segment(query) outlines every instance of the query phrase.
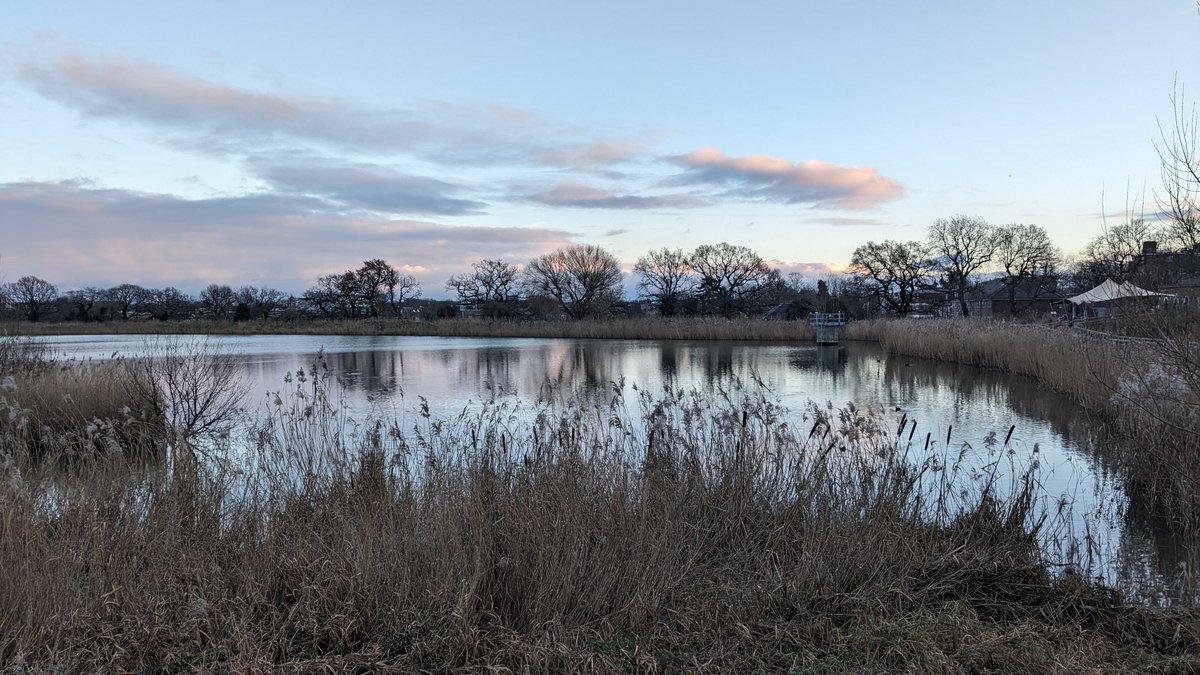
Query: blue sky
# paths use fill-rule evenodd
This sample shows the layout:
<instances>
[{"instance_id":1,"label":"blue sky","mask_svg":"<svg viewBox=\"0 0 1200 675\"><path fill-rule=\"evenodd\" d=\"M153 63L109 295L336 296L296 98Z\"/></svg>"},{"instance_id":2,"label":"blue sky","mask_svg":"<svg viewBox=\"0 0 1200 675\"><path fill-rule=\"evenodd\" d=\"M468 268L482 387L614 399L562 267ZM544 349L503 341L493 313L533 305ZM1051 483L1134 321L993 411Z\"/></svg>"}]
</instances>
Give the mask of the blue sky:
<instances>
[{"instance_id":1,"label":"blue sky","mask_svg":"<svg viewBox=\"0 0 1200 675\"><path fill-rule=\"evenodd\" d=\"M571 241L601 244L629 266L649 249L727 242L751 247L783 270L812 274L846 265L854 248L870 240L921 238L932 221L964 212L996 223L1038 223L1070 254L1126 209L1127 197L1151 212L1159 177L1155 146L1159 122L1170 122L1173 82L1200 90L1200 16L1191 0L1080 2L437 3L17 2L7 4L0 42L0 280L35 274L67 288L128 282L196 290L208 283L267 284L299 292L323 275L379 256L419 276L427 296L443 295L442 282L483 256L519 262Z\"/></svg>"}]
</instances>

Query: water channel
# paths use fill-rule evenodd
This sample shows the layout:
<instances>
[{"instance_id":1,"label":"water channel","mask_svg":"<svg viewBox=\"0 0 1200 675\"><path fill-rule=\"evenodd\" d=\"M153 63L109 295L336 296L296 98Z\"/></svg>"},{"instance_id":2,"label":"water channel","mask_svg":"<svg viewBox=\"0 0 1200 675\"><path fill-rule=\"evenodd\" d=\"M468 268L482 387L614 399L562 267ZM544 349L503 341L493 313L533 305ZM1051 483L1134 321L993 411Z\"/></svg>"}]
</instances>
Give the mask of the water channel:
<instances>
[{"instance_id":1,"label":"water channel","mask_svg":"<svg viewBox=\"0 0 1200 675\"><path fill-rule=\"evenodd\" d=\"M886 354L874 343L851 343L827 348L801 343L399 337L395 336L211 336L198 339L238 363L245 376L250 408L261 405L283 388L286 375L311 365L321 351L342 388L342 403L364 415L390 410L392 414L411 414L424 399L434 415L449 417L486 399L511 399L532 404L548 395L570 395L607 402L616 390L623 391L631 411L636 409L637 389L657 392L664 387L708 390L752 382L797 415L811 404L841 406L849 403L877 411L892 429L904 418L916 421L918 438L953 452L978 453L981 462L987 460L988 435L1010 436L1007 455L1019 466L1037 458L1044 500L1070 504L1073 530L1106 562L1098 568L1110 581L1152 600L1171 596L1185 561L1196 559L1197 542L1183 541L1152 517L1106 465L1102 425L1087 411L1027 378L971 367ZM59 358L100 360L145 353L153 342L142 336L62 336L41 338Z\"/></svg>"}]
</instances>

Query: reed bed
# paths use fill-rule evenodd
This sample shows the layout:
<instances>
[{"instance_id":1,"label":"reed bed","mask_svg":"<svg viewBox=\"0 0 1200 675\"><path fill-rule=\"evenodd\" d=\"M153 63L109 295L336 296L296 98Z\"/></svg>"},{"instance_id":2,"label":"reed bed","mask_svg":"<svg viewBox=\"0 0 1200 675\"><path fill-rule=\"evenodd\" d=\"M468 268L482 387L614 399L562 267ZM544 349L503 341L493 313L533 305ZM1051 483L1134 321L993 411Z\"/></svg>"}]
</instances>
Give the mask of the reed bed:
<instances>
[{"instance_id":1,"label":"reed bed","mask_svg":"<svg viewBox=\"0 0 1200 675\"><path fill-rule=\"evenodd\" d=\"M1119 441L1110 449L1125 470L1129 484L1149 496L1162 515L1193 532L1200 531L1200 352L1191 332L1195 324L1179 324L1175 315L1170 330L1159 330L1157 340L1137 341L1115 340L1093 332L1080 332L1061 326L964 320L878 320L854 322L846 328L847 338L877 340L888 352L993 368L1026 375L1100 413L1119 433Z\"/></svg>"},{"instance_id":2,"label":"reed bed","mask_svg":"<svg viewBox=\"0 0 1200 675\"><path fill-rule=\"evenodd\" d=\"M1052 328L1039 324L992 322L959 319L915 320L874 319L849 323L844 332L846 339L878 341L887 352L1001 370L1033 377L1056 391L1069 395L1081 403L1094 408L1104 408L1128 364L1137 360L1136 349L1114 343L1101 337L1079 333L1063 327Z\"/></svg>"},{"instance_id":3,"label":"reed bed","mask_svg":"<svg viewBox=\"0 0 1200 675\"><path fill-rule=\"evenodd\" d=\"M60 362L49 359L44 347L28 341L10 338L0 340L0 451L20 448L21 453L37 458L48 456L61 459L129 451L139 455L158 454L164 430L162 419L149 404L159 399L157 390L150 383L136 381L124 364Z\"/></svg>"},{"instance_id":4,"label":"reed bed","mask_svg":"<svg viewBox=\"0 0 1200 675\"><path fill-rule=\"evenodd\" d=\"M0 324L0 334L23 335L114 334L153 334L176 335L226 334L249 335L281 334L340 335L397 335L459 337L504 337L626 339L811 341L815 337L812 327L803 322L745 318L732 320L716 317L633 317L629 318L599 318L576 321L546 321L503 319L460 318L425 321L395 319L227 322L206 320L167 322L106 322L16 323Z\"/></svg>"},{"instance_id":5,"label":"reed bed","mask_svg":"<svg viewBox=\"0 0 1200 675\"><path fill-rule=\"evenodd\" d=\"M617 383L611 404L589 405L567 396L524 410L500 401L447 418L421 407L406 417L353 420L340 407L326 369L319 364L295 375L246 437L248 445L221 456L171 455L158 465L131 464L124 453L94 456L66 467L36 461L12 444L0 462L0 569L17 572L0 575L0 669L22 671L329 670L591 672L881 672L1076 672L1084 670L1186 671L1200 667L1200 618L1191 610L1133 607L1078 565L1068 541L1052 556L1042 544L1062 518L1035 499L1036 468L1013 466L1005 447L993 447L998 471L960 471L956 457L926 458L868 411L813 408L800 415L781 409L753 386L724 390L643 392L638 410L625 410Z\"/></svg>"}]
</instances>

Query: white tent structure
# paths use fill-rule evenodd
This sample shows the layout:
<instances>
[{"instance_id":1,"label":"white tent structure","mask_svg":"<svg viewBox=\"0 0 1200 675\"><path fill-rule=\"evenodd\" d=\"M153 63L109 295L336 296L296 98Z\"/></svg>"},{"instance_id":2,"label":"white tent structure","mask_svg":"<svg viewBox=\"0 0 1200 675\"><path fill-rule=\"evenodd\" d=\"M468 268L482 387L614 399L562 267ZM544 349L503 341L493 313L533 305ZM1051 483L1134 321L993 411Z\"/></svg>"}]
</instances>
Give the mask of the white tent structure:
<instances>
[{"instance_id":1,"label":"white tent structure","mask_svg":"<svg viewBox=\"0 0 1200 675\"><path fill-rule=\"evenodd\" d=\"M1177 297L1171 294L1154 292L1136 286L1129 282L1117 283L1111 279L1107 279L1099 285L1081 294L1068 298L1069 302L1076 306L1102 304L1129 298L1168 298ZM1097 314L1102 316L1108 312L1103 308L1098 308Z\"/></svg>"}]
</instances>

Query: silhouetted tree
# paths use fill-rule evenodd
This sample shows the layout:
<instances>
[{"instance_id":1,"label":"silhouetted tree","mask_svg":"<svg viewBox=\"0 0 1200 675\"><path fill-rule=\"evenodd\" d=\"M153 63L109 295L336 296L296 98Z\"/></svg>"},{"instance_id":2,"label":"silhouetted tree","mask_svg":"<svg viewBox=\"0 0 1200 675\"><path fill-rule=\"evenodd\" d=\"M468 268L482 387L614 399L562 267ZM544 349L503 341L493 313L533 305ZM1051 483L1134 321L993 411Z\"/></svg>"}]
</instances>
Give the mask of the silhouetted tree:
<instances>
[{"instance_id":1,"label":"silhouetted tree","mask_svg":"<svg viewBox=\"0 0 1200 675\"><path fill-rule=\"evenodd\" d=\"M96 313L96 304L105 299L105 291L95 287L85 287L85 288L68 292L65 297L73 306L73 314L79 321L89 321L97 318Z\"/></svg>"},{"instance_id":2,"label":"silhouetted tree","mask_svg":"<svg viewBox=\"0 0 1200 675\"><path fill-rule=\"evenodd\" d=\"M958 215L948 219L937 220L929 229L928 240L938 268L946 274L949 287L954 289L963 316L969 316L966 294L972 286L972 276L983 266L992 260L996 248L994 228L981 218Z\"/></svg>"},{"instance_id":3,"label":"silhouetted tree","mask_svg":"<svg viewBox=\"0 0 1200 675\"><path fill-rule=\"evenodd\" d=\"M1198 139L1200 132L1200 122L1195 107L1187 108L1182 89L1177 85L1171 99L1173 105L1174 117L1170 134L1160 128L1161 142L1156 144L1161 163L1161 176L1165 194L1159 199L1162 209L1171 216L1165 225L1162 233L1170 244L1178 248L1195 251L1200 244L1200 159Z\"/></svg>"},{"instance_id":4,"label":"silhouetted tree","mask_svg":"<svg viewBox=\"0 0 1200 675\"><path fill-rule=\"evenodd\" d=\"M398 271L392 266L382 259L366 260L357 272L358 278L368 310L368 314L373 317L380 316L384 307L391 308L395 306L395 290L400 281Z\"/></svg>"},{"instance_id":5,"label":"silhouetted tree","mask_svg":"<svg viewBox=\"0 0 1200 675\"><path fill-rule=\"evenodd\" d=\"M901 316L910 314L918 297L918 292L928 286L928 279L934 269L928 247L920 241L900 242L888 240L880 243L869 242L854 251L851 262L850 273L860 294L875 300L877 308L889 310Z\"/></svg>"},{"instance_id":6,"label":"silhouetted tree","mask_svg":"<svg viewBox=\"0 0 1200 675\"><path fill-rule=\"evenodd\" d=\"M633 271L640 276L638 288L643 297L654 301L663 317L677 314L679 303L694 292L696 281L690 257L680 249L664 248L651 251L636 262Z\"/></svg>"},{"instance_id":7,"label":"silhouetted tree","mask_svg":"<svg viewBox=\"0 0 1200 675\"><path fill-rule=\"evenodd\" d=\"M773 270L755 253L747 247L731 245L724 242L716 245L701 245L690 256L690 266L698 276L698 295L707 309L728 316L760 309L774 298L783 282L777 271Z\"/></svg>"},{"instance_id":8,"label":"silhouetted tree","mask_svg":"<svg viewBox=\"0 0 1200 675\"><path fill-rule=\"evenodd\" d=\"M564 247L532 260L521 275L521 285L530 295L541 295L554 299L569 317L577 319L604 313L621 298L621 282L622 276L618 260L599 246L578 244Z\"/></svg>"},{"instance_id":9,"label":"silhouetted tree","mask_svg":"<svg viewBox=\"0 0 1200 675\"><path fill-rule=\"evenodd\" d=\"M148 291L146 301L148 311L158 320L165 321L181 317L193 300L174 286Z\"/></svg>"},{"instance_id":10,"label":"silhouetted tree","mask_svg":"<svg viewBox=\"0 0 1200 675\"><path fill-rule=\"evenodd\" d=\"M16 281L5 285L5 294L12 303L20 308L26 319L35 322L41 318L48 306L56 300L58 296L57 288L49 282L34 276L24 276Z\"/></svg>"},{"instance_id":11,"label":"silhouetted tree","mask_svg":"<svg viewBox=\"0 0 1200 675\"><path fill-rule=\"evenodd\" d=\"M996 261L1003 272L1003 282L1009 298L1009 307L1012 314L1019 313L1038 300L1056 294L1058 284L1058 266L1062 257L1044 229L1035 225L1011 224L996 228ZM1016 300L1019 292L1025 302L1019 307Z\"/></svg>"},{"instance_id":12,"label":"silhouetted tree","mask_svg":"<svg viewBox=\"0 0 1200 675\"><path fill-rule=\"evenodd\" d=\"M115 303L120 309L122 320L128 320L131 310L146 300L149 292L141 286L132 284L122 284L105 290L105 300Z\"/></svg>"},{"instance_id":13,"label":"silhouetted tree","mask_svg":"<svg viewBox=\"0 0 1200 675\"><path fill-rule=\"evenodd\" d=\"M233 289L227 285L210 284L200 294L200 305L217 319L223 319L227 318L236 301Z\"/></svg>"},{"instance_id":14,"label":"silhouetted tree","mask_svg":"<svg viewBox=\"0 0 1200 675\"><path fill-rule=\"evenodd\" d=\"M237 301L247 307L247 315L254 314L265 320L270 318L272 312L284 305L288 298L287 294L277 289L266 287L257 287L248 285L240 288L237 293Z\"/></svg>"},{"instance_id":15,"label":"silhouetted tree","mask_svg":"<svg viewBox=\"0 0 1200 675\"><path fill-rule=\"evenodd\" d=\"M453 276L446 281L445 288L455 292L461 301L479 304L490 303L508 303L517 299L516 284L519 272L515 265L500 260L486 259L472 264L473 271Z\"/></svg>"},{"instance_id":16,"label":"silhouetted tree","mask_svg":"<svg viewBox=\"0 0 1200 675\"><path fill-rule=\"evenodd\" d=\"M1110 277L1121 282L1131 270L1135 259L1141 252L1143 241L1154 240L1157 236L1152 227L1141 218L1131 218L1111 228L1106 228L1095 238L1088 243L1084 250L1082 263L1088 270L1091 276L1098 279L1097 284Z\"/></svg>"}]
</instances>

